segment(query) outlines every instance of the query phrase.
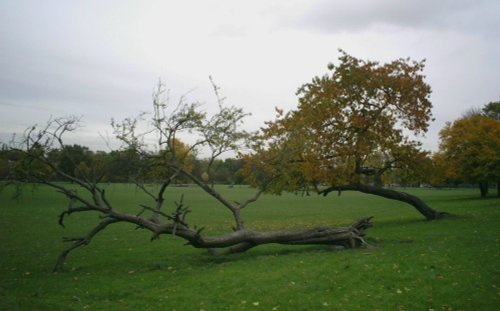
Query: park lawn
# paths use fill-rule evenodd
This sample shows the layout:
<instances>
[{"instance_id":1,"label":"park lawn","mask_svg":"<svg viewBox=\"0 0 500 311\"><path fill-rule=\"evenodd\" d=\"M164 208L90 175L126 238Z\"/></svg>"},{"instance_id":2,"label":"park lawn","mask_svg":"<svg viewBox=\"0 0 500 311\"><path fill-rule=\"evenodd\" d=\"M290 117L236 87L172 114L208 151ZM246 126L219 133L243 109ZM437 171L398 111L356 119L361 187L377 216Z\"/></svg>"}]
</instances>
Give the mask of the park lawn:
<instances>
[{"instance_id":1,"label":"park lawn","mask_svg":"<svg viewBox=\"0 0 500 311\"><path fill-rule=\"evenodd\" d=\"M374 227L367 230L367 239L375 248L339 251L327 246L303 246L263 245L242 254L212 257L206 251L186 246L179 238L164 236L151 243L149 233L126 224L117 224L102 232L88 246L77 249L69 255L63 272L52 273L51 269L59 253L65 246L61 241L61 236L77 236L90 230L98 221L98 214L74 214L67 218L65 230L57 224L57 215L68 205L63 196L41 186L36 192L27 191L19 202L10 199L9 188L0 194L0 310L500 310L500 199L492 197L481 200L475 189L446 190L424 189L408 189L404 190L419 196L435 209L453 214L451 218L428 222L410 206L374 196L345 192L339 197L334 193L327 197L286 194L281 196L266 195L243 211L247 227L260 230L278 229L326 224L348 225L360 217L374 216ZM205 229L203 234L220 234L231 230L232 220L229 213L197 188L180 187L170 189L166 197L169 204L185 195L184 201L193 211L188 217L189 222ZM138 204L148 201L133 185L113 184L108 186L108 194L117 209L134 212ZM219 186L220 190L236 201L252 195L254 190L244 187Z\"/></svg>"}]
</instances>

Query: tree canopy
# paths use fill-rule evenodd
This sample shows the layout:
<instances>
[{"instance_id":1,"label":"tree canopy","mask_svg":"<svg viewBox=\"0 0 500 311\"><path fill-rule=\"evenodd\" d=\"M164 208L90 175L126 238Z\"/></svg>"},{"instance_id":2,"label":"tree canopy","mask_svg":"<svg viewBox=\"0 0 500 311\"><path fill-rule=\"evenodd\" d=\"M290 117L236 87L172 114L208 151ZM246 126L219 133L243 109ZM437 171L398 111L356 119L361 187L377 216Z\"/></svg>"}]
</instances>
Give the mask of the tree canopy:
<instances>
[{"instance_id":1,"label":"tree canopy","mask_svg":"<svg viewBox=\"0 0 500 311\"><path fill-rule=\"evenodd\" d=\"M497 102L490 102L483 107L482 111L485 117L491 118L496 120L499 121L500 121L500 101L495 101Z\"/></svg>"},{"instance_id":2,"label":"tree canopy","mask_svg":"<svg viewBox=\"0 0 500 311\"><path fill-rule=\"evenodd\" d=\"M440 132L440 155L445 161L445 165L448 175L458 179L479 184L482 196L486 196L488 181L500 181L500 121L483 115L473 115L448 123Z\"/></svg>"},{"instance_id":3,"label":"tree canopy","mask_svg":"<svg viewBox=\"0 0 500 311\"><path fill-rule=\"evenodd\" d=\"M424 61L418 62L407 59L399 59L385 64L361 60L341 51L338 65L328 64L329 73L313 79L298 89L298 109L285 113L277 108L277 119L267 123L261 134L254 154L246 157L246 172L251 183L270 192L315 190L326 195L331 191L356 190L410 203L429 219L439 218L441 214L433 210L417 198L391 190L381 188L381 176L394 168L416 169L415 159L421 156L420 144L408 136L424 134L432 117L430 97L431 87L423 80ZM319 190L318 185L328 185L327 189Z\"/></svg>"}]
</instances>

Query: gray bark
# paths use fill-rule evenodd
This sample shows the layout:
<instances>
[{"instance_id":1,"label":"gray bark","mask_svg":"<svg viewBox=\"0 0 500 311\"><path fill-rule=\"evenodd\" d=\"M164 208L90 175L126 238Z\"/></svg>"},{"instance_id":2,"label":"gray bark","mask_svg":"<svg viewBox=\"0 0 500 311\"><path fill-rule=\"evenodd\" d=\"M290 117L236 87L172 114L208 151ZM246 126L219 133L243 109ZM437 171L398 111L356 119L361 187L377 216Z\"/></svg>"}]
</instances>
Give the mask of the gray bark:
<instances>
[{"instance_id":1,"label":"gray bark","mask_svg":"<svg viewBox=\"0 0 500 311\"><path fill-rule=\"evenodd\" d=\"M332 186L319 192L320 194L327 195L333 191L358 191L364 193L371 194L398 201L404 202L413 206L419 212L428 220L440 219L440 218L444 217L447 213L437 211L428 206L426 203L419 198L413 195L407 193L389 189L367 185L361 184L349 184L351 185L337 186Z\"/></svg>"}]
</instances>

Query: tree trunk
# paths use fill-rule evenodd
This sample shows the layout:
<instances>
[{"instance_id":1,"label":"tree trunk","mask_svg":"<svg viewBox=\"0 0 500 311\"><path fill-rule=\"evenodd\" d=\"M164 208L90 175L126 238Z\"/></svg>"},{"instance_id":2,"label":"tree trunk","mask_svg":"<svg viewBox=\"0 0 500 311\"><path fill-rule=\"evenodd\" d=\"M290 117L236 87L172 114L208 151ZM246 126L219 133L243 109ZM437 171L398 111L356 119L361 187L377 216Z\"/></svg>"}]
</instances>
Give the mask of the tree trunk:
<instances>
[{"instance_id":1,"label":"tree trunk","mask_svg":"<svg viewBox=\"0 0 500 311\"><path fill-rule=\"evenodd\" d=\"M157 239L161 234L174 235L186 240L188 245L198 248L204 248L208 250L214 255L241 253L259 245L272 243L292 245L308 245L313 244L334 245L346 248L355 248L369 245L364 240L365 230L372 226L371 217L361 219L348 227L339 227L325 226L312 228L270 231L262 232L244 229L235 231L226 235L206 237L199 235L203 229L195 230L179 223L170 224L157 222L141 216L133 215L112 213L111 217L103 220L85 236L70 238L63 238L64 242L74 242L60 254L52 271L56 272L61 270L68 254L76 248L89 244L95 235L112 223L121 222L133 223L139 227L153 232L152 240Z\"/></svg>"},{"instance_id":2,"label":"tree trunk","mask_svg":"<svg viewBox=\"0 0 500 311\"><path fill-rule=\"evenodd\" d=\"M371 194L398 201L404 202L411 205L415 208L428 220L432 220L441 218L447 214L443 212L439 212L435 210L430 207L424 202L419 198L413 195L407 193L389 189L367 185L361 184L350 184L352 185L338 186L332 186L319 192L325 196L332 191L339 191L339 193L342 191L358 191L364 193Z\"/></svg>"},{"instance_id":3,"label":"tree trunk","mask_svg":"<svg viewBox=\"0 0 500 311\"><path fill-rule=\"evenodd\" d=\"M262 232L247 230L239 230L227 235L215 237L208 237L192 236L191 234L183 235L179 232L179 235L188 240L191 245L197 248L205 248L215 255L240 253L259 245L275 243L277 244L296 245L307 245L316 244L341 246L345 248L355 248L369 245L364 241L365 231L371 224L372 217L367 217L360 220L348 227L339 227L325 226L312 228L300 229L281 230Z\"/></svg>"},{"instance_id":4,"label":"tree trunk","mask_svg":"<svg viewBox=\"0 0 500 311\"><path fill-rule=\"evenodd\" d=\"M377 187L381 187L379 188L383 187L382 176L383 172L381 173L376 173L374 176L374 186Z\"/></svg>"},{"instance_id":5,"label":"tree trunk","mask_svg":"<svg viewBox=\"0 0 500 311\"><path fill-rule=\"evenodd\" d=\"M479 186L480 192L482 198L486 197L488 193L488 183L486 182L479 182Z\"/></svg>"}]
</instances>

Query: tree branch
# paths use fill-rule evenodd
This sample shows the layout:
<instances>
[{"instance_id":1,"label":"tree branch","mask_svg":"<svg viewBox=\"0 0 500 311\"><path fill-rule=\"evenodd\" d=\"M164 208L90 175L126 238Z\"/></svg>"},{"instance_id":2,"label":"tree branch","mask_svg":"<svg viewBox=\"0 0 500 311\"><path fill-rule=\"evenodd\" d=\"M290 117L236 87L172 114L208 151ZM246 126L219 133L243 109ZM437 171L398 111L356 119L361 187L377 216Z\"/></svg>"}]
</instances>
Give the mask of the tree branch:
<instances>
[{"instance_id":1,"label":"tree branch","mask_svg":"<svg viewBox=\"0 0 500 311\"><path fill-rule=\"evenodd\" d=\"M73 250L81 246L86 245L90 242L95 235L104 229L109 225L113 223L119 222L119 220L113 219L107 219L102 221L85 236L80 238L63 238L63 241L73 241L74 243L60 254L53 269L53 273L61 270L63 266L65 260L68 254Z\"/></svg>"}]
</instances>

